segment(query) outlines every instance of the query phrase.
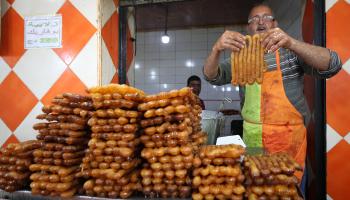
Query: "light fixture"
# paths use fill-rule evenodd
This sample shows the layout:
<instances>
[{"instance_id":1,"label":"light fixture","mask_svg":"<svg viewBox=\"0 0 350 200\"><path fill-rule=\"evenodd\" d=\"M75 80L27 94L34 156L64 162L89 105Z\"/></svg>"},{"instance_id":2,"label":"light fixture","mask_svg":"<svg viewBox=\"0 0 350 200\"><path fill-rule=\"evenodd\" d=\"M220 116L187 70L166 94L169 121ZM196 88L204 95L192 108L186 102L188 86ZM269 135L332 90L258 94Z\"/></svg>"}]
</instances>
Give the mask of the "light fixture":
<instances>
[{"instance_id":1,"label":"light fixture","mask_svg":"<svg viewBox=\"0 0 350 200\"><path fill-rule=\"evenodd\" d=\"M165 23L165 31L163 35L161 37L161 42L164 44L168 44L170 42L170 38L168 34L167 35L167 30L168 14L168 6L166 6L166 10Z\"/></svg>"},{"instance_id":2,"label":"light fixture","mask_svg":"<svg viewBox=\"0 0 350 200\"><path fill-rule=\"evenodd\" d=\"M185 64L187 68L188 67L194 67L194 63L190 60L187 60Z\"/></svg>"},{"instance_id":3,"label":"light fixture","mask_svg":"<svg viewBox=\"0 0 350 200\"><path fill-rule=\"evenodd\" d=\"M163 44L168 44L170 40L170 37L167 35L166 30L163 36L162 34L161 41Z\"/></svg>"}]
</instances>

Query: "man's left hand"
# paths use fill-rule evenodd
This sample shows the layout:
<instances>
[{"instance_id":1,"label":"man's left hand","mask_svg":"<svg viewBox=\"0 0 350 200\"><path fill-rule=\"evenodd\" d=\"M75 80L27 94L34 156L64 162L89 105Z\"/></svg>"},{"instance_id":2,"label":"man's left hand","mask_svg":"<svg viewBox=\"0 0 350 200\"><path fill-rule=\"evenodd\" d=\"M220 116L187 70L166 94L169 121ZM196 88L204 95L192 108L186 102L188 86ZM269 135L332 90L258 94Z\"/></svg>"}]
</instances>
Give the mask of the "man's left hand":
<instances>
[{"instance_id":1,"label":"man's left hand","mask_svg":"<svg viewBox=\"0 0 350 200\"><path fill-rule=\"evenodd\" d=\"M267 50L269 52L274 52L281 47L288 49L290 49L293 43L293 41L294 39L287 34L282 30L279 28L273 28L263 34L262 41L262 45L266 51Z\"/></svg>"}]
</instances>

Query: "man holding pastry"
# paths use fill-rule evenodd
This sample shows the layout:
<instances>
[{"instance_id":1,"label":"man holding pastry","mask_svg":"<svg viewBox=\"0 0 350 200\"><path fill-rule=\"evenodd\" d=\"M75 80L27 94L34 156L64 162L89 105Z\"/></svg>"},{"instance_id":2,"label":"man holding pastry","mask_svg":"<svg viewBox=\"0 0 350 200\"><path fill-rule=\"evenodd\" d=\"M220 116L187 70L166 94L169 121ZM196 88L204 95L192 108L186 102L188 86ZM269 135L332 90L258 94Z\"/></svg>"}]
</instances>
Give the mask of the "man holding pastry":
<instances>
[{"instance_id":1,"label":"man holding pastry","mask_svg":"<svg viewBox=\"0 0 350 200\"><path fill-rule=\"evenodd\" d=\"M306 127L310 119L310 112L303 92L304 88L304 73L320 78L329 78L333 76L340 70L342 65L339 57L336 52L322 47L316 46L299 41L293 38L280 29L271 9L268 5L260 4L252 8L249 15L247 29L250 36L246 36L234 31L225 31L214 45L211 52L206 61L203 71L206 80L215 85L222 85L230 83L240 86L244 94L243 105L241 113L244 120L243 129L243 139L248 147L264 147L269 153L288 152L300 164L304 166L306 151ZM218 63L220 55L225 50L232 50L231 59L226 60L222 63Z\"/></svg>"}]
</instances>

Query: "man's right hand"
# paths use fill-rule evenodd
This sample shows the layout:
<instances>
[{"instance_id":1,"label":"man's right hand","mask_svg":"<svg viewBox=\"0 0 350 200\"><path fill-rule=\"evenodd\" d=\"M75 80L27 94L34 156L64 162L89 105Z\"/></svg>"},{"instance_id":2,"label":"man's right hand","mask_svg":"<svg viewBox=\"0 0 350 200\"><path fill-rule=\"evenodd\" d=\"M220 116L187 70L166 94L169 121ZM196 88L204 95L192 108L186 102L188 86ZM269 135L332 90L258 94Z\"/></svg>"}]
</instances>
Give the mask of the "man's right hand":
<instances>
[{"instance_id":1,"label":"man's right hand","mask_svg":"<svg viewBox=\"0 0 350 200\"><path fill-rule=\"evenodd\" d=\"M233 31L225 31L217 41L214 46L213 49L213 51L215 51L219 52L224 50L227 49L237 52L241 50L240 49L244 48L245 44L245 36L240 33Z\"/></svg>"}]
</instances>

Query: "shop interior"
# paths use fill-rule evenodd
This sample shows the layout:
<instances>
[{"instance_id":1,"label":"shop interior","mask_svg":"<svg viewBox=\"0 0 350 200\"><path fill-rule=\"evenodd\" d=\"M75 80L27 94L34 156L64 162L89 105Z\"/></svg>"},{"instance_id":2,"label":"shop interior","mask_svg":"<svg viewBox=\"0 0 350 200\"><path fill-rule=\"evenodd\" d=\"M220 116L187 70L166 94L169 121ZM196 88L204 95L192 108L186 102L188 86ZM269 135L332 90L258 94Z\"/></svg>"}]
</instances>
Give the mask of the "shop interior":
<instances>
[{"instance_id":1,"label":"shop interior","mask_svg":"<svg viewBox=\"0 0 350 200\"><path fill-rule=\"evenodd\" d=\"M223 0L215 1L205 0L177 1L167 0L163 1L121 1L121 5L129 6L134 8L136 29L135 48L135 60L127 75L128 80L131 85L141 89L150 94L182 88L186 86L188 78L193 75L200 76L202 85L200 95L211 118L218 118L218 112L223 113L220 132L221 136L227 135L242 134L242 119L240 115L241 106L240 101L239 88L230 84L219 86L212 85L204 79L202 71L203 65L213 46L217 40L225 30L234 30L246 35L246 23L250 8L255 4L263 2L259 0L239 1ZM297 1L287 0L282 3L275 0L264 1L271 6L278 21L280 28L295 38L302 39L301 29L302 19L306 0ZM222 54L220 61L230 58L231 52L227 51ZM166 44L162 38L166 34L169 38Z\"/></svg>"},{"instance_id":2,"label":"shop interior","mask_svg":"<svg viewBox=\"0 0 350 200\"><path fill-rule=\"evenodd\" d=\"M201 92L199 96L204 102L206 109L202 112L208 114L201 119L215 122L215 136L212 144L218 136L242 135L242 119L240 115L241 106L240 99L240 89L230 84L219 86L213 86L204 79L202 69L206 59L216 41L225 30L233 30L245 34L249 9L256 3L265 2L272 8L279 27L291 36L300 40L305 39L303 24L305 20L306 0L284 0L283 2L275 0L248 0L244 1L218 0L128 0L110 1L97 1L96 6L102 12L98 14L90 21L103 21L96 25L96 44L92 50L93 54L89 54L83 66L93 63L93 70L82 70L82 75L87 71L97 73L96 79L86 78L92 86L101 85L117 82L121 84L126 83L149 94L156 94L160 92L167 92L173 89L180 89L186 86L188 77L195 75L201 78ZM309 175L306 195L325 196L325 158L324 154L325 144L325 82L319 81L309 77L305 77L305 91L312 113L314 117L308 128L308 147L307 170ZM315 7L311 7L314 13L309 17L315 21L313 26L307 27L308 31L316 33L314 39L315 44L324 46L325 35L320 33L325 32L324 22L321 17L324 17L324 2L315 1ZM130 40L133 46L132 51L134 56L131 61L126 55L128 51ZM225 51L219 61L230 59L231 52ZM102 24L107 24L116 29L112 31L101 29ZM112 12L108 5L114 3L120 6ZM133 33L125 32L125 25L128 24ZM112 20L105 19L109 10ZM91 57L96 57L96 62L89 61ZM106 35L111 37L106 40ZM70 67L74 68L74 62ZM310 199L321 199L316 197ZM133 23L128 22L133 19ZM130 15L134 17L125 17Z\"/></svg>"}]
</instances>

